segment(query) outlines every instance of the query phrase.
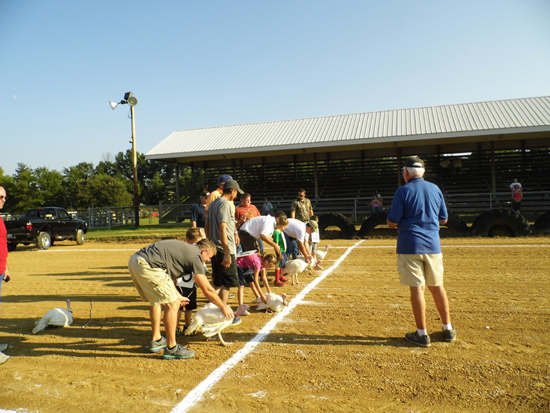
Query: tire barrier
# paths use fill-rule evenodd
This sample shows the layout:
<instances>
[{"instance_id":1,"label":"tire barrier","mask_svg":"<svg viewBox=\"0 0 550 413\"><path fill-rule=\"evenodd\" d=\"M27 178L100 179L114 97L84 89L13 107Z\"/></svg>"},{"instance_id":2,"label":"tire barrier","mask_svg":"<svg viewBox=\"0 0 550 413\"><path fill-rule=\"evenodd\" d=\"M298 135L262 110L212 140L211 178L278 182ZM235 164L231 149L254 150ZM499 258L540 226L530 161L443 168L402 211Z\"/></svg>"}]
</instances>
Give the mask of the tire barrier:
<instances>
[{"instance_id":1,"label":"tire barrier","mask_svg":"<svg viewBox=\"0 0 550 413\"><path fill-rule=\"evenodd\" d=\"M533 227L534 228L534 232L538 234L550 234L550 211L549 211L540 216L536 221Z\"/></svg>"},{"instance_id":2,"label":"tire barrier","mask_svg":"<svg viewBox=\"0 0 550 413\"><path fill-rule=\"evenodd\" d=\"M471 233L476 236L493 236L493 231L499 228L506 230L513 236L527 236L531 234L531 230L528 220L519 213L515 211L500 208L487 211L478 216L471 227Z\"/></svg>"},{"instance_id":3,"label":"tire barrier","mask_svg":"<svg viewBox=\"0 0 550 413\"><path fill-rule=\"evenodd\" d=\"M320 234L323 234L326 228L333 226L337 227L341 230L343 239L352 239L356 235L356 231L355 227L351 221L343 215L338 213L330 213L319 216L319 228Z\"/></svg>"},{"instance_id":4,"label":"tire barrier","mask_svg":"<svg viewBox=\"0 0 550 413\"><path fill-rule=\"evenodd\" d=\"M369 233L379 225L387 225L387 220L388 212L380 212L370 216L369 218L365 220L360 229L358 233L359 237L363 238L369 235Z\"/></svg>"},{"instance_id":5,"label":"tire barrier","mask_svg":"<svg viewBox=\"0 0 550 413\"><path fill-rule=\"evenodd\" d=\"M461 218L457 215L451 212L448 212L448 220L446 224L444 226L458 233L465 233L469 231L469 229L467 223Z\"/></svg>"}]
</instances>

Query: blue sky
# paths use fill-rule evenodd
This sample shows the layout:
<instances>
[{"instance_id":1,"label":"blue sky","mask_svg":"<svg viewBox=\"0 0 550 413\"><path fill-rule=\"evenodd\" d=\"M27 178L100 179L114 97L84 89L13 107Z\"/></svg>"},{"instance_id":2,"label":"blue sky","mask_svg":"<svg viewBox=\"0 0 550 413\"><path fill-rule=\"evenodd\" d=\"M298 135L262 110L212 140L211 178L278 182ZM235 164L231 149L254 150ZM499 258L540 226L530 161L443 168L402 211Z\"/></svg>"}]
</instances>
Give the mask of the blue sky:
<instances>
[{"instance_id":1,"label":"blue sky","mask_svg":"<svg viewBox=\"0 0 550 413\"><path fill-rule=\"evenodd\" d=\"M140 100L136 108L137 151L145 153L175 130L394 109L550 95L550 0L403 1L381 0L302 1L298 0L214 1L148 1L0 0L0 143L3 155L0 165L6 175L13 175L19 161L33 168L45 166L57 170L84 162L94 163L130 148L131 129L128 106L109 109L108 100L120 101L128 90Z\"/></svg>"}]
</instances>

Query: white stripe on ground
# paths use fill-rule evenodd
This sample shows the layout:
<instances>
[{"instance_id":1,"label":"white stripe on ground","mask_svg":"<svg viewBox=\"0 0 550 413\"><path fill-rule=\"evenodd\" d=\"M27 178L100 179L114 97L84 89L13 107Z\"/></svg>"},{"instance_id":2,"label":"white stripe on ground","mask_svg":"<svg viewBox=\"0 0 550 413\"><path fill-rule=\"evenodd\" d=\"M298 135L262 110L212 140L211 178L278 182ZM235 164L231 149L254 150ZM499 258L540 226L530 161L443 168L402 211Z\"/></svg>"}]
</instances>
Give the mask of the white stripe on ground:
<instances>
[{"instance_id":1,"label":"white stripe on ground","mask_svg":"<svg viewBox=\"0 0 550 413\"><path fill-rule=\"evenodd\" d=\"M541 247L545 248L550 247L550 245L538 244L524 244L522 245L441 245L442 248L537 248ZM134 251L137 252L136 248L128 249L121 248L105 249L66 249L52 248L54 249L42 250L38 250L38 252L96 252ZM358 246L359 249L373 249L396 248L395 244L390 246ZM330 247L336 249L346 249L351 247L341 246ZM36 250L29 250L25 252L36 252Z\"/></svg>"},{"instance_id":2,"label":"white stripe on ground","mask_svg":"<svg viewBox=\"0 0 550 413\"><path fill-rule=\"evenodd\" d=\"M173 408L172 413L181 413L185 412L201 399L205 393L221 379L229 370L256 348L256 346L264 340L282 319L292 311L294 307L303 302L304 297L335 269L339 266L354 248L362 242L362 240L348 248L340 258L329 268L321 273L321 275L308 284L296 297L291 300L289 304L284 310L277 314L261 329L259 333L240 350L224 363L215 370L202 382L197 386L177 405Z\"/></svg>"}]
</instances>

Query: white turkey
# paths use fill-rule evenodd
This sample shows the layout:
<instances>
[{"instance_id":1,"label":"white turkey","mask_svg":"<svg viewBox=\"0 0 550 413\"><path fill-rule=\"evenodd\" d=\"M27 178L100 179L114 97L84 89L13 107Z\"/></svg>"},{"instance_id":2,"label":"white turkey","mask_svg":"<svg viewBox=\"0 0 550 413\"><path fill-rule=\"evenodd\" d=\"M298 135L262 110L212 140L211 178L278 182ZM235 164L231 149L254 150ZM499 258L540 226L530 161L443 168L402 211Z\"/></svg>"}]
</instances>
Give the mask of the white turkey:
<instances>
[{"instance_id":1,"label":"white turkey","mask_svg":"<svg viewBox=\"0 0 550 413\"><path fill-rule=\"evenodd\" d=\"M33 332L35 334L44 330L48 326L56 326L65 327L69 326L73 323L73 319L71 305L71 300L67 298L67 309L61 308L55 308L47 312L42 319L37 322Z\"/></svg>"},{"instance_id":2,"label":"white turkey","mask_svg":"<svg viewBox=\"0 0 550 413\"><path fill-rule=\"evenodd\" d=\"M205 337L209 338L217 334L220 340L221 345L226 346L226 344L221 335L221 331L228 327L233 323L233 319L227 320L221 309L216 305L212 303L207 303L199 310L195 314L189 326L185 330L185 335L192 335L198 332L202 332Z\"/></svg>"},{"instance_id":3,"label":"white turkey","mask_svg":"<svg viewBox=\"0 0 550 413\"><path fill-rule=\"evenodd\" d=\"M299 283L298 279L298 275L304 271L309 268L309 264L301 259L293 259L295 260L290 260L286 262L285 267L282 273L283 276L288 276L292 277L292 285L295 285Z\"/></svg>"},{"instance_id":4,"label":"white turkey","mask_svg":"<svg viewBox=\"0 0 550 413\"><path fill-rule=\"evenodd\" d=\"M275 312L279 312L283 310L284 306L288 305L287 297L286 293L281 296L274 293L265 293L267 304L260 302L257 308L258 311L265 310L271 310Z\"/></svg>"},{"instance_id":5,"label":"white turkey","mask_svg":"<svg viewBox=\"0 0 550 413\"><path fill-rule=\"evenodd\" d=\"M321 270L323 269L320 265L325 258L328 252L328 248L331 246L327 244L325 247L325 250L320 250L316 251L316 258L313 258L313 259L308 268L311 268L317 270ZM301 254L297 256L297 259L302 259L300 260L306 261L305 256Z\"/></svg>"}]
</instances>

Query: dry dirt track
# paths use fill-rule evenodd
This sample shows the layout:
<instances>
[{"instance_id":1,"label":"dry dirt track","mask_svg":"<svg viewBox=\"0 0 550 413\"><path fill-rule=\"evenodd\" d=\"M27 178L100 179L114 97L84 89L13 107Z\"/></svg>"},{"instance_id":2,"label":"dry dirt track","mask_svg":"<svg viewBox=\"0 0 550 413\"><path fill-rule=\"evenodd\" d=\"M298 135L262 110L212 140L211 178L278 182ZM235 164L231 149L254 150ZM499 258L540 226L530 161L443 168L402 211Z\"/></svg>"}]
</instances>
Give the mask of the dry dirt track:
<instances>
[{"instance_id":1,"label":"dry dirt track","mask_svg":"<svg viewBox=\"0 0 550 413\"><path fill-rule=\"evenodd\" d=\"M254 350L234 366L188 411L195 412L350 412L364 411L413 412L516 411L535 412L550 411L549 332L550 238L455 239L443 239L447 289L459 340L452 344L439 342L441 326L432 301L428 295L428 326L433 346L427 349L410 346L402 337L414 327L406 288L398 283L395 266L395 240L364 240L292 310ZM60 243L44 253L28 247L9 254L12 281L4 286L0 328L0 341L9 343L12 360L0 367L0 408L32 412L169 412L216 369L243 348L275 315L254 312L239 326L225 330L224 339L234 343L226 349L199 336L179 338L179 342L198 352L196 358L185 361L163 361L160 356L146 353L149 334L147 305L138 300L126 271L127 258L144 244L110 244L88 243L82 246ZM63 306L66 298L73 299L74 325L64 329L51 329L35 336L31 332L35 322L50 308ZM360 241L330 240L331 248L324 269L328 269L347 249ZM300 286L280 289L295 297L314 277L302 276ZM80 328L89 321L92 300L92 321L88 328Z\"/></svg>"}]
</instances>

